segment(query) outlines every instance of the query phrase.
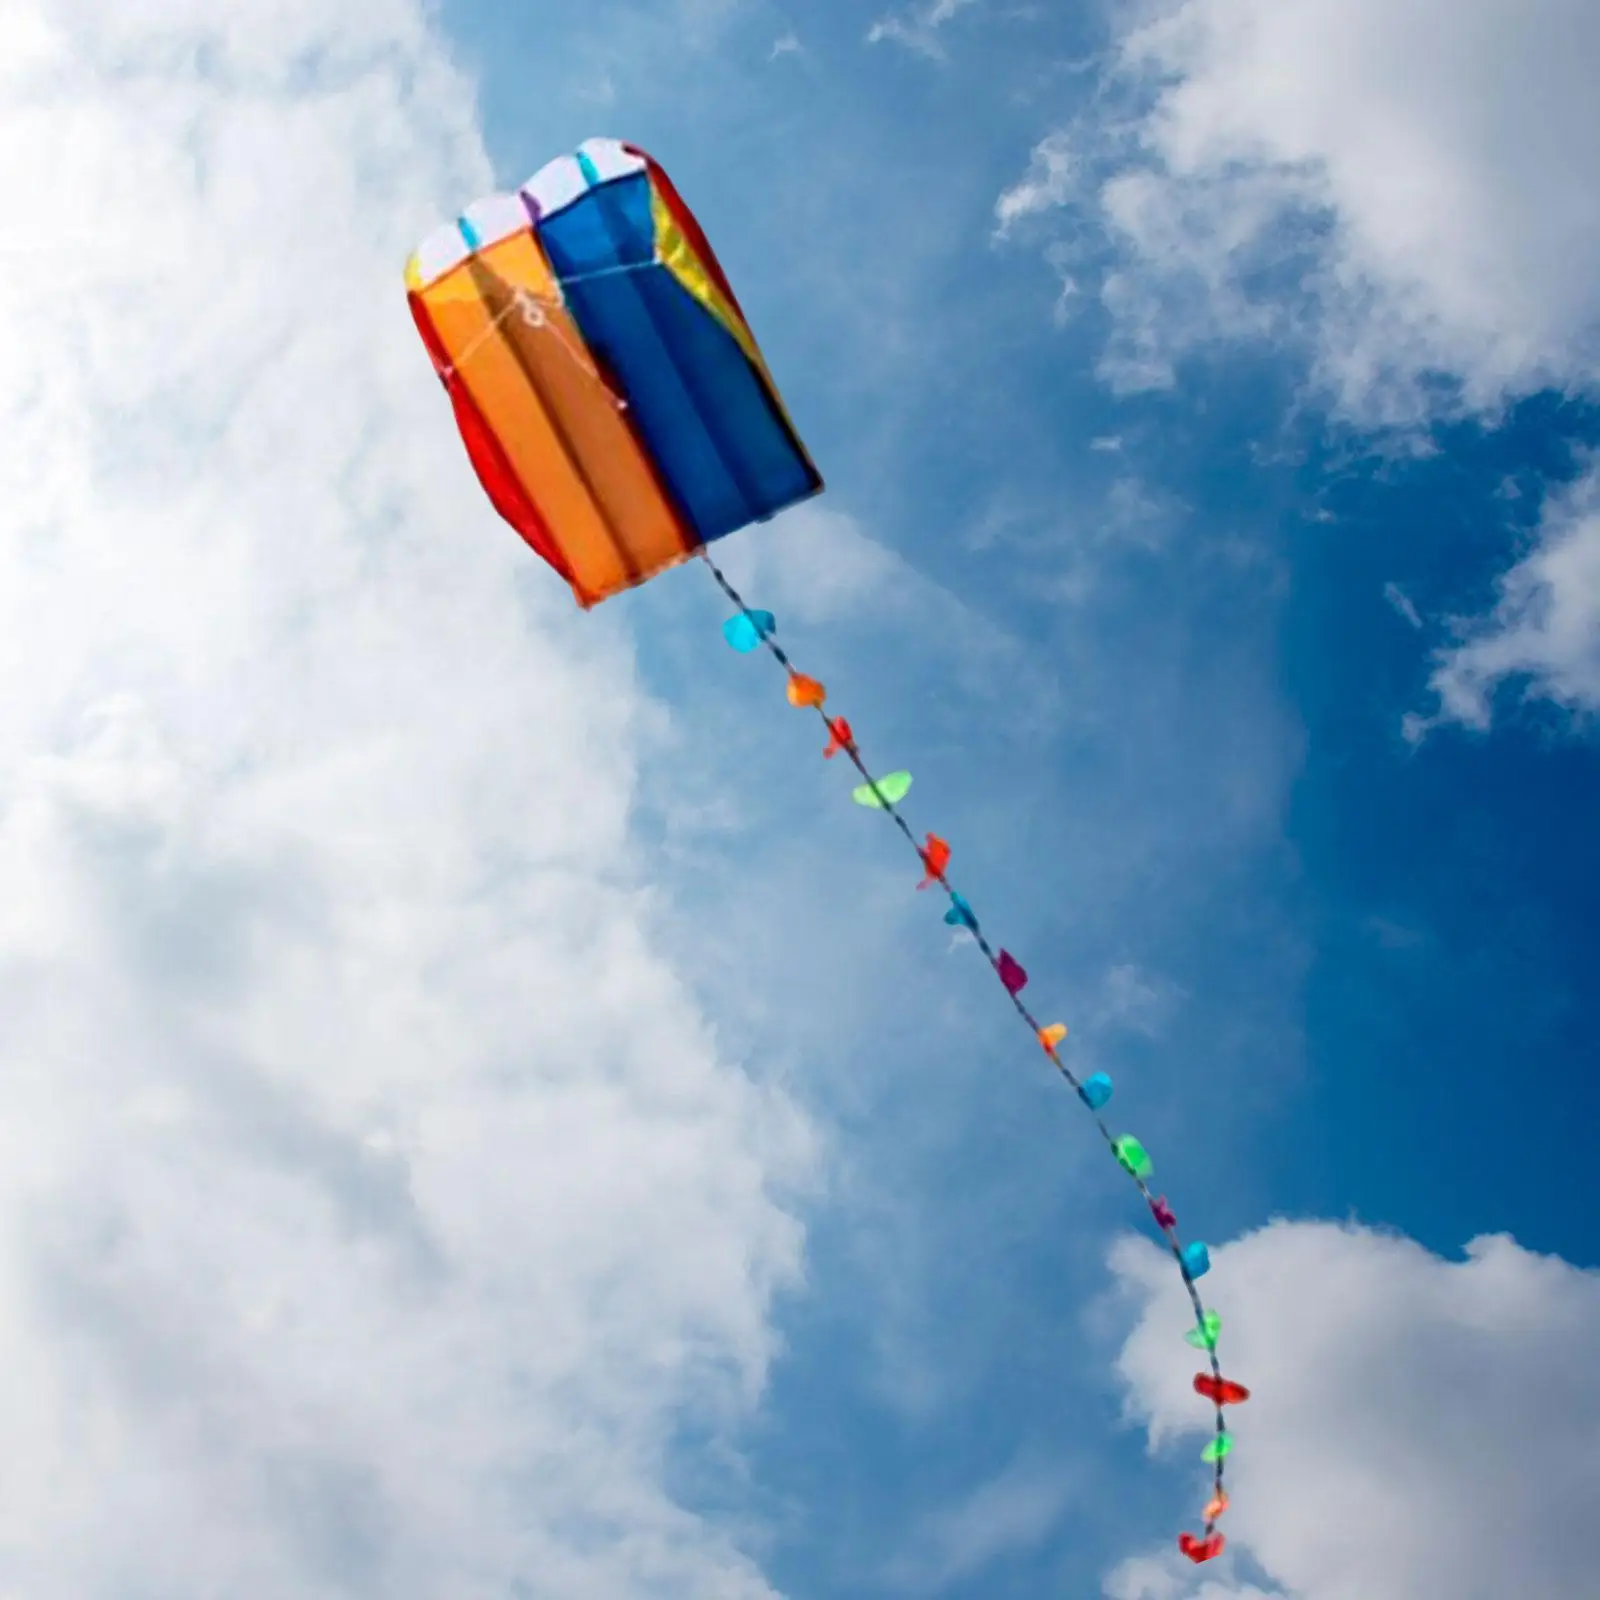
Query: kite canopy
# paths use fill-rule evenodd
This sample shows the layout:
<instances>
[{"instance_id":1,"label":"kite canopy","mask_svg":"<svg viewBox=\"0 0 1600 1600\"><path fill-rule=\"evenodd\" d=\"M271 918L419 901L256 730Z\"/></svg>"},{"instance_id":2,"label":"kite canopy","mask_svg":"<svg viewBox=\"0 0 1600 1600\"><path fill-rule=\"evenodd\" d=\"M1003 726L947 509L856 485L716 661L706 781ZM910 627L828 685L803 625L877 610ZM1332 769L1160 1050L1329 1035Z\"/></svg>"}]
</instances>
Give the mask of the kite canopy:
<instances>
[{"instance_id":1,"label":"kite canopy","mask_svg":"<svg viewBox=\"0 0 1600 1600\"><path fill-rule=\"evenodd\" d=\"M699 226L660 167L635 146L593 139L543 168L516 193L488 196L424 242L407 265L408 297L416 323L450 396L468 454L494 506L536 552L567 579L583 607L647 580L710 542L820 491L821 480L791 423L735 295Z\"/></svg>"}]
</instances>

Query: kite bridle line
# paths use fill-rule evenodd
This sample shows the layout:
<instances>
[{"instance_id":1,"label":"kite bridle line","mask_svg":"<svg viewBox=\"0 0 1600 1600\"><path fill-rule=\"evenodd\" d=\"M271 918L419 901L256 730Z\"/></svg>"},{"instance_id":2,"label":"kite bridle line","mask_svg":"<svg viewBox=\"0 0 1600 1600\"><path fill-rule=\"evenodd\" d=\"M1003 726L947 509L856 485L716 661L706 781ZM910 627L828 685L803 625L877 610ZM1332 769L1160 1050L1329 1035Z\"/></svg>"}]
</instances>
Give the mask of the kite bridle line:
<instances>
[{"instance_id":1,"label":"kite bridle line","mask_svg":"<svg viewBox=\"0 0 1600 1600\"><path fill-rule=\"evenodd\" d=\"M1224 1489L1224 1462L1232 1441L1225 1419L1224 1378L1216 1349L1217 1331L1207 1326L1207 1311L1185 1258L1173 1214L1150 1188L1146 1179L1123 1159L1117 1139L1075 1075L1006 976L1001 955L982 932L968 902L955 889L942 866L930 858L897 807L864 762L854 737L841 737L823 703L813 700L811 704L837 749L842 750L870 790L877 807L885 811L918 856L931 881L937 882L1000 980L1014 1009L1046 1052L1053 1065L1085 1105L1118 1165L1134 1182L1157 1223L1182 1276L1215 1387L1215 1439L1205 1454L1213 1463L1213 1496L1204 1521L1204 1539L1208 1544L1216 1533L1218 1520L1228 1504ZM802 675L702 545L697 551L726 598L735 606L792 682ZM1186 1534L1179 1544L1197 1561L1209 1558L1191 1553Z\"/></svg>"},{"instance_id":2,"label":"kite bridle line","mask_svg":"<svg viewBox=\"0 0 1600 1600\"><path fill-rule=\"evenodd\" d=\"M440 368L440 377L446 379L459 374L465 365L499 330L511 316L519 316L524 325L532 330L551 334L568 356L583 373L601 387L614 407L620 412L627 409L627 401L616 393L583 349L575 343L568 332L550 313L565 310L564 301L557 297L542 296L518 285L508 301L468 342L454 361Z\"/></svg>"}]
</instances>

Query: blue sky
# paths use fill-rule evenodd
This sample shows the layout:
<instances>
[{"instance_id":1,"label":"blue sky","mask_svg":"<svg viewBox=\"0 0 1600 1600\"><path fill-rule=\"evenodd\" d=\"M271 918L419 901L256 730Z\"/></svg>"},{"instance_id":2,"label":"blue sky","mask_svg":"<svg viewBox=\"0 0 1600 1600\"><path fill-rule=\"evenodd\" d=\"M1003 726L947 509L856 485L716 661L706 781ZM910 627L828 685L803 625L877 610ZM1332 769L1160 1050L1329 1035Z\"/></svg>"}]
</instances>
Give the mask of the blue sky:
<instances>
[{"instance_id":1,"label":"blue sky","mask_svg":"<svg viewBox=\"0 0 1600 1600\"><path fill-rule=\"evenodd\" d=\"M1394 484L1373 470L1338 474L1325 493L1342 520L1297 559L1296 595L1286 619L1285 675L1308 733L1308 759L1286 822L1305 874L1305 926L1322 950L1303 995L1308 1048L1319 1068L1296 1115L1357 1137L1302 1136L1309 1159L1279 1204L1330 1215L1347 1206L1445 1250L1450 1237L1504 1228L1530 1247L1594 1266L1594 1248L1581 1221L1595 1200L1580 1133L1598 1116L1591 1053L1597 855L1589 827L1600 777L1594 746L1565 714L1537 706L1510 710L1491 738L1440 736L1414 751L1395 735L1396 710L1426 701L1427 635L1376 602L1392 582L1425 614L1471 613L1527 536L1537 503L1504 500L1503 485L1520 480L1531 498L1570 473L1569 448L1596 440L1595 411L1539 399L1520 406L1497 430L1441 429L1438 455L1408 468Z\"/></svg>"},{"instance_id":2,"label":"blue sky","mask_svg":"<svg viewBox=\"0 0 1600 1600\"><path fill-rule=\"evenodd\" d=\"M1221 341L1184 354L1170 388L1118 394L1098 371L1108 317L1091 302L1058 319L1052 253L1090 225L1069 215L1036 237L996 239L996 203L1052 129L1099 112L1107 23L1091 8L962 7L918 49L868 35L861 6L747 7L666 38L619 5L567 22L494 5L452 3L444 26L481 85L489 152L505 182L594 130L637 139L669 166L722 251L830 487L826 505L893 558L869 595L786 635L802 664L829 680L874 755L918 773L912 817L954 839L963 880L1064 1016L1095 1010L1115 969L1134 979L1146 1014L1091 1022L1089 1047L1113 1065L1182 1212L1212 1238L1279 1217L1359 1218L1450 1256L1483 1231L1592 1267L1594 1053L1599 760L1574 713L1507 694L1493 730L1403 737L1403 717L1430 706L1429 676L1452 617L1480 614L1535 532L1544 494L1579 471L1573 448L1600 442L1600 408L1533 393L1496 418L1365 428L1309 383L1305 350L1277 341ZM779 1319L788 1347L748 1441L747 1493L768 1517L768 1571L786 1593L855 1595L937 1587L946 1514L986 1481L1059 1484L1062 1507L939 1590L956 1595L1083 1592L1135 1529L1176 1516L1194 1475L1139 1460L1107 1383L1105 1336L1079 1325L1108 1235L1135 1209L968 961L954 974L931 908L885 902L884 874L907 876L893 839L843 812L840 776L810 767L812 734L767 721L777 685L718 647L715 598L688 572L624 601L646 675L681 727L657 767L674 789L697 767L737 824L664 823L685 940L729 958L700 981L757 1072L780 1071L836 1137L849 1180L813 1220L808 1286ZM797 518L730 542L780 544L789 587L804 587L811 527Z\"/></svg>"},{"instance_id":3,"label":"blue sky","mask_svg":"<svg viewBox=\"0 0 1600 1600\"><path fill-rule=\"evenodd\" d=\"M1034 6L1010 0L594 0L590 3L22 0L0 31L0 349L0 648L15 692L0 714L0 1348L0 1592L56 1597L822 1597L1103 1595L1106 1600L1567 1600L1589 1581L1585 1506L1600 1408L1592 1361L1600 864L1600 222L1592 180L1600 22L1587 0L1163 0ZM1257 1390L1239 1420L1228 1555L1198 1573L1173 1548L1203 1503L1202 1434L1176 1274L1149 1249L1141 1208L884 821L859 809L767 661L727 650L716 589L691 567L584 614L482 502L402 303L399 264L438 221L596 133L642 143L673 175L727 267L829 490L821 500L721 543L718 558L853 724L874 767L914 772L908 820L953 842L955 880L1031 974L1030 1002L1070 1024L1073 1069L1114 1075L1116 1121L1145 1139L1187 1234L1211 1241L1230 1371Z\"/></svg>"}]
</instances>

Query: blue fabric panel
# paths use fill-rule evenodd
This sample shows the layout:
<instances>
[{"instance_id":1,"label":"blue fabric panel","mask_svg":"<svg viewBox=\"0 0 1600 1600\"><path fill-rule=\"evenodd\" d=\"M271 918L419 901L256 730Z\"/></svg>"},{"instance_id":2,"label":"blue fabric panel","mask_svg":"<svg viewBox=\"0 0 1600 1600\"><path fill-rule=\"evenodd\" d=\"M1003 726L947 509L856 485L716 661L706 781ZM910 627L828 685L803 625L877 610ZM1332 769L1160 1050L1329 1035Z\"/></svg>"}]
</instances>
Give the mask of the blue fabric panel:
<instances>
[{"instance_id":1,"label":"blue fabric panel","mask_svg":"<svg viewBox=\"0 0 1600 1600\"><path fill-rule=\"evenodd\" d=\"M562 278L652 262L656 254L648 174L642 172L599 186L549 217L540 219L537 232L555 271Z\"/></svg>"},{"instance_id":2,"label":"blue fabric panel","mask_svg":"<svg viewBox=\"0 0 1600 1600\"><path fill-rule=\"evenodd\" d=\"M820 485L757 374L732 336L663 266L563 282L567 302L587 342L619 382L637 428L681 510L700 539L708 543L813 494Z\"/></svg>"}]
</instances>

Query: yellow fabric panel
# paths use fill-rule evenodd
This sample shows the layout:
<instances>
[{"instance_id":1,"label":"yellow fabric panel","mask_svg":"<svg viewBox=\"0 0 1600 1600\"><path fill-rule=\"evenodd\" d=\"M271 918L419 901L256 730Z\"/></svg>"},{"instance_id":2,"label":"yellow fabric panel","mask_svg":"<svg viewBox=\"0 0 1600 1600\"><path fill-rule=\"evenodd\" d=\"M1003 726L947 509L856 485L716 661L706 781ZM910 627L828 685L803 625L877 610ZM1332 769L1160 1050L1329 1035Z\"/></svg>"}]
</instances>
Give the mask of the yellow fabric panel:
<instances>
[{"instance_id":1,"label":"yellow fabric panel","mask_svg":"<svg viewBox=\"0 0 1600 1600\"><path fill-rule=\"evenodd\" d=\"M750 328L706 269L694 247L684 235L666 202L652 184L651 191L652 216L658 259L673 275L733 336L759 375L777 411L794 433L794 426Z\"/></svg>"},{"instance_id":2,"label":"yellow fabric panel","mask_svg":"<svg viewBox=\"0 0 1600 1600\"><path fill-rule=\"evenodd\" d=\"M662 196L652 184L651 191L652 218L658 258L686 289L723 324L772 389L773 384L751 330L706 270L699 256L681 230Z\"/></svg>"},{"instance_id":3,"label":"yellow fabric panel","mask_svg":"<svg viewBox=\"0 0 1600 1600\"><path fill-rule=\"evenodd\" d=\"M580 603L591 604L645 579L689 554L697 546L659 486L652 469L561 303L548 262L530 231L493 243L423 291L423 300L450 358L571 568Z\"/></svg>"}]
</instances>

